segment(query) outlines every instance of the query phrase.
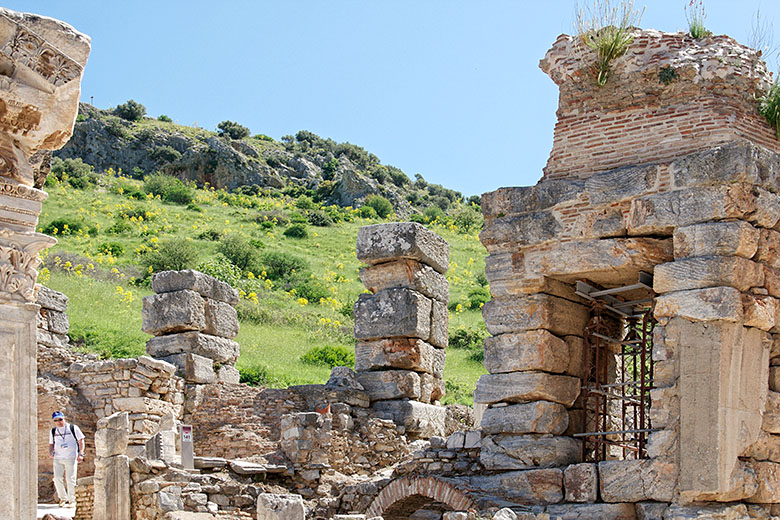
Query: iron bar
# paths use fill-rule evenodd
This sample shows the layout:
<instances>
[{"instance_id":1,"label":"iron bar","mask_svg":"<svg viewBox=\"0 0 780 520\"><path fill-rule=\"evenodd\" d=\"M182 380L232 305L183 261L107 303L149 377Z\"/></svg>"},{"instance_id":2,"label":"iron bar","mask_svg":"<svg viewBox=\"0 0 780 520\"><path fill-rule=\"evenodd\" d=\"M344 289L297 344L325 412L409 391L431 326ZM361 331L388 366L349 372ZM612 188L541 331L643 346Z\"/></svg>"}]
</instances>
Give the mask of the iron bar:
<instances>
[{"instance_id":1,"label":"iron bar","mask_svg":"<svg viewBox=\"0 0 780 520\"><path fill-rule=\"evenodd\" d=\"M577 433L571 435L574 437L597 436L624 434L639 433L648 433L658 431L661 429L647 428L642 429L635 429L623 430L605 431L591 432Z\"/></svg>"}]
</instances>

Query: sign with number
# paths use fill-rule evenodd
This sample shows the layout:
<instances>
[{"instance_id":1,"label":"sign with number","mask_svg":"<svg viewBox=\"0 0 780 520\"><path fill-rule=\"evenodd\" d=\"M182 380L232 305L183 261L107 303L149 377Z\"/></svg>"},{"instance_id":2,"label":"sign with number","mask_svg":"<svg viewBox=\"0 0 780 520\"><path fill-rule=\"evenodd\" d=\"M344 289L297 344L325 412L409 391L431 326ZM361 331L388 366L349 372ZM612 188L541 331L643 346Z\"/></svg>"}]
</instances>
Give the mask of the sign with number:
<instances>
[{"instance_id":1,"label":"sign with number","mask_svg":"<svg viewBox=\"0 0 780 520\"><path fill-rule=\"evenodd\" d=\"M188 425L182 425L181 430L181 437L182 442L193 442L193 427Z\"/></svg>"}]
</instances>

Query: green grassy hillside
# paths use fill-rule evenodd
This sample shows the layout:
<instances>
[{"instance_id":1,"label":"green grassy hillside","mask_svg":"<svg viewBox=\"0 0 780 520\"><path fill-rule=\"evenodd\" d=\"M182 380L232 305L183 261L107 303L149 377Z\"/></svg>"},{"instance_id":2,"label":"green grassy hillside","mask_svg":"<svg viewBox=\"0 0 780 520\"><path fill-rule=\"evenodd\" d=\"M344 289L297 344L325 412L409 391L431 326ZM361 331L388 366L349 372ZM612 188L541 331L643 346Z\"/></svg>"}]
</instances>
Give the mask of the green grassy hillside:
<instances>
[{"instance_id":1,"label":"green grassy hillside","mask_svg":"<svg viewBox=\"0 0 780 520\"><path fill-rule=\"evenodd\" d=\"M49 196L40 219L39 230L57 237L59 243L46 253L39 281L70 296L71 339L78 347L107 357L143 355L147 335L141 332L141 299L150 294L149 281L151 273L168 268L199 268L238 287L242 298L239 308L241 356L237 364L244 380L258 384L283 385L326 381L330 371L329 363L345 361L344 356L354 352L351 310L357 297L364 289L358 277L360 264L355 255L356 233L361 226L393 220L393 214L381 220L373 210L323 206L304 196L294 197L260 189L257 194L239 194L213 189L198 189L170 178L150 177L145 182L123 177L113 172L83 175L60 164L47 181ZM478 240L474 222L440 216L427 225L451 244L451 265L447 276L451 285L450 346L445 371L450 401L468 402L476 380L482 373L480 338L486 335L479 308L486 297L484 274L484 249ZM471 209L461 205L453 208L453 213ZM309 352L309 361L300 359Z\"/></svg>"}]
</instances>

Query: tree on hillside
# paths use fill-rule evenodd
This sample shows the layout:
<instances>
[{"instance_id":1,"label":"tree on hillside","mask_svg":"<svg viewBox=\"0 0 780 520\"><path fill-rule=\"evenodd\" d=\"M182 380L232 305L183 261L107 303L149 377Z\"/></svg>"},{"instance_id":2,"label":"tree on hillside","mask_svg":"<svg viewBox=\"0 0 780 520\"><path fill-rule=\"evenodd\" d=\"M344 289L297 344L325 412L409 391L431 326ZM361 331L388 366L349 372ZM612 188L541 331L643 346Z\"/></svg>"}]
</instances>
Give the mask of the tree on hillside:
<instances>
[{"instance_id":1,"label":"tree on hillside","mask_svg":"<svg viewBox=\"0 0 780 520\"><path fill-rule=\"evenodd\" d=\"M249 136L250 130L246 127L238 123L231 121L227 120L218 124L218 128L220 131L220 136L224 136L226 135L233 139L241 139Z\"/></svg>"},{"instance_id":2,"label":"tree on hillside","mask_svg":"<svg viewBox=\"0 0 780 520\"><path fill-rule=\"evenodd\" d=\"M131 99L125 103L117 106L113 111L114 115L129 121L137 121L144 117L146 113L146 109L145 106Z\"/></svg>"}]
</instances>

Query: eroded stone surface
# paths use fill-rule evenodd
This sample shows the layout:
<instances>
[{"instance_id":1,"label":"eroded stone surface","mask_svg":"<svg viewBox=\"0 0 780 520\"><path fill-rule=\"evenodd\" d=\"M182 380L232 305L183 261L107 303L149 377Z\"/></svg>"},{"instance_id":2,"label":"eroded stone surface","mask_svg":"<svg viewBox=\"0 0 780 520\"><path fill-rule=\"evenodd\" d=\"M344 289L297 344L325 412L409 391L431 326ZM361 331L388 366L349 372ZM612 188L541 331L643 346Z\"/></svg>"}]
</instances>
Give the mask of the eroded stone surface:
<instances>
[{"instance_id":1,"label":"eroded stone surface","mask_svg":"<svg viewBox=\"0 0 780 520\"><path fill-rule=\"evenodd\" d=\"M560 502L563 498L563 492L562 485L563 477L561 469L551 468L523 471L516 471L504 472L488 476L475 476L470 479L471 486L488 494L500 495L504 494L511 498L518 498L528 503L537 504L552 504Z\"/></svg>"},{"instance_id":2,"label":"eroded stone surface","mask_svg":"<svg viewBox=\"0 0 780 520\"><path fill-rule=\"evenodd\" d=\"M599 488L598 479L598 466L594 463L572 464L564 469L564 480L565 498L567 502L588 503L597 502Z\"/></svg>"},{"instance_id":3,"label":"eroded stone surface","mask_svg":"<svg viewBox=\"0 0 780 520\"><path fill-rule=\"evenodd\" d=\"M508 470L542 468L564 466L579 462L582 450L580 442L570 437L531 434L523 435L506 435L500 435L483 437L480 455L480 461L485 468L491 470Z\"/></svg>"},{"instance_id":4,"label":"eroded stone surface","mask_svg":"<svg viewBox=\"0 0 780 520\"><path fill-rule=\"evenodd\" d=\"M676 259L691 257L714 256L727 256L734 255L746 258L752 258L757 251L760 231L745 221L733 221L731 222L710 222L677 228L674 232L674 255Z\"/></svg>"},{"instance_id":5,"label":"eroded stone surface","mask_svg":"<svg viewBox=\"0 0 780 520\"><path fill-rule=\"evenodd\" d=\"M153 275L151 283L152 290L159 294L184 290L192 290L204 297L234 305L238 304L239 298L238 291L226 283L198 271L188 269L180 271L164 271Z\"/></svg>"},{"instance_id":6,"label":"eroded stone surface","mask_svg":"<svg viewBox=\"0 0 780 520\"><path fill-rule=\"evenodd\" d=\"M397 368L413 370L432 374L441 377L444 367L445 353L443 349L436 348L422 340L411 338L393 338L357 343L355 357L355 370L364 371L388 368Z\"/></svg>"},{"instance_id":7,"label":"eroded stone surface","mask_svg":"<svg viewBox=\"0 0 780 520\"><path fill-rule=\"evenodd\" d=\"M736 288L741 291L746 291L751 288L763 285L764 277L763 268L757 263L745 258L737 256L711 256L684 259L654 266L653 290L660 294L676 291L681 291L711 287L727 286Z\"/></svg>"},{"instance_id":8,"label":"eroded stone surface","mask_svg":"<svg viewBox=\"0 0 780 520\"><path fill-rule=\"evenodd\" d=\"M206 329L205 300L197 293L190 290L181 290L179 291L148 296L143 299L142 318L143 316L142 330L147 333L155 335L193 330L202 330Z\"/></svg>"},{"instance_id":9,"label":"eroded stone surface","mask_svg":"<svg viewBox=\"0 0 780 520\"><path fill-rule=\"evenodd\" d=\"M238 343L232 340L210 335L195 331L178 333L154 337L147 341L146 348L147 352L150 356L160 358L175 354L191 353L210 358L216 362L234 364L240 353L240 347Z\"/></svg>"},{"instance_id":10,"label":"eroded stone surface","mask_svg":"<svg viewBox=\"0 0 780 520\"><path fill-rule=\"evenodd\" d=\"M358 232L357 243L357 256L359 260L371 265L404 258L415 260L429 265L442 274L448 269L449 261L449 247L446 241L420 224L409 222L381 224L361 227Z\"/></svg>"},{"instance_id":11,"label":"eroded stone surface","mask_svg":"<svg viewBox=\"0 0 780 520\"><path fill-rule=\"evenodd\" d=\"M566 372L570 361L570 349L566 342L544 329L538 329L524 332L501 334L486 338L484 342L484 364L489 373L501 373L528 370L537 370L555 373L561 373Z\"/></svg>"},{"instance_id":12,"label":"eroded stone surface","mask_svg":"<svg viewBox=\"0 0 780 520\"><path fill-rule=\"evenodd\" d=\"M355 306L354 315L355 339L364 340L392 337L413 337L428 340L431 333L431 322L432 300L412 290L399 288L381 291L374 295L361 294Z\"/></svg>"},{"instance_id":13,"label":"eroded stone surface","mask_svg":"<svg viewBox=\"0 0 780 520\"><path fill-rule=\"evenodd\" d=\"M580 388L580 379L562 375L554 375L542 372L514 372L506 374L490 374L481 376L477 383L476 389L474 393L474 401L478 403L517 402L544 400L563 404L568 407L572 406L579 394Z\"/></svg>"},{"instance_id":14,"label":"eroded stone surface","mask_svg":"<svg viewBox=\"0 0 780 520\"><path fill-rule=\"evenodd\" d=\"M482 313L489 332L494 335L537 329L546 329L559 336L568 335L581 335L589 318L587 307L554 296L543 294L534 294L521 297L509 297L495 298L484 305L482 309Z\"/></svg>"},{"instance_id":15,"label":"eroded stone surface","mask_svg":"<svg viewBox=\"0 0 780 520\"><path fill-rule=\"evenodd\" d=\"M389 288L398 287L405 287L419 292L428 297L445 303L449 301L449 284L445 276L432 268L415 260L402 259L395 261L387 262L361 269L359 275L365 287L373 293Z\"/></svg>"},{"instance_id":16,"label":"eroded stone surface","mask_svg":"<svg viewBox=\"0 0 780 520\"><path fill-rule=\"evenodd\" d=\"M486 409L483 415L481 425L482 431L487 434L512 433L542 433L561 434L566 431L569 422L567 410L562 404L545 401L536 401L532 402Z\"/></svg>"}]
</instances>

